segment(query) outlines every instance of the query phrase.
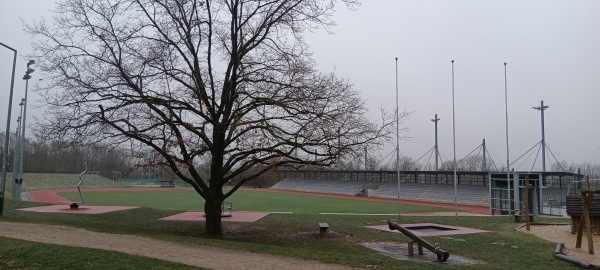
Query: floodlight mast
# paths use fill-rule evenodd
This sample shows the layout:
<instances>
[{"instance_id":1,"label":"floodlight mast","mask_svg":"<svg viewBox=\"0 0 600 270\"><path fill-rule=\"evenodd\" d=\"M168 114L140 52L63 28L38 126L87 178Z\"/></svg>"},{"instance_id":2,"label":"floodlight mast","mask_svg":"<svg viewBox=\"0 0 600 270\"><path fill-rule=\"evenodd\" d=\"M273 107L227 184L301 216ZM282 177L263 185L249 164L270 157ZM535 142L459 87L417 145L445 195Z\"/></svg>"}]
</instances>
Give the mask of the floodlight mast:
<instances>
[{"instance_id":1,"label":"floodlight mast","mask_svg":"<svg viewBox=\"0 0 600 270\"><path fill-rule=\"evenodd\" d=\"M14 84L15 70L16 66L17 54L17 50L12 48L1 42L0 41L0 45L12 51L13 51L13 65L12 70L11 83L9 95L9 100L6 125L5 134L5 138L2 159L3 157L2 166L2 180L0 188L0 216L2 215L4 206L4 201L6 184L7 164L7 159L9 143L12 105Z\"/></svg>"}]
</instances>

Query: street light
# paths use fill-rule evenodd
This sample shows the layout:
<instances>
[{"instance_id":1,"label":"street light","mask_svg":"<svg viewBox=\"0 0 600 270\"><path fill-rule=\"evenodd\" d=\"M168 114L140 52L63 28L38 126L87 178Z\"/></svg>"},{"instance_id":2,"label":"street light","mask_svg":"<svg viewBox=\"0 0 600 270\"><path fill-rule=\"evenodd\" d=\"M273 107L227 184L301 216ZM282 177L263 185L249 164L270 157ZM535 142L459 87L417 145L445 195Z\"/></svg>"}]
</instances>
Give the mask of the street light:
<instances>
[{"instance_id":1,"label":"street light","mask_svg":"<svg viewBox=\"0 0 600 270\"><path fill-rule=\"evenodd\" d=\"M19 166L19 177L15 193L16 197L15 200L21 200L21 189L23 180L24 154L25 139L26 123L26 112L28 100L27 101L28 85L29 79L31 79L31 75L35 70L30 67L31 65L35 64L35 60L29 60L27 64L27 69L25 74L22 79L26 81L25 95L23 109L23 114L21 126L20 140L19 149L20 154L19 159L20 159Z\"/></svg>"},{"instance_id":2,"label":"street light","mask_svg":"<svg viewBox=\"0 0 600 270\"><path fill-rule=\"evenodd\" d=\"M15 71L17 55L17 50L10 47L0 42L0 45L12 51L14 55L13 58L13 64L11 81L7 118L5 133L5 139L3 153L2 176L2 182L0 188L0 216L3 212L4 198L6 183L7 159L9 143L10 125L12 106L13 95L14 83Z\"/></svg>"},{"instance_id":3,"label":"street light","mask_svg":"<svg viewBox=\"0 0 600 270\"><path fill-rule=\"evenodd\" d=\"M20 103L20 115L17 119L17 128L14 148L13 153L13 168L12 173L13 171L12 192L12 198L17 198L16 191L17 190L16 185L17 183L20 178L18 174L19 164L19 152L20 139L21 121L23 113L23 106L25 103L25 99L23 98Z\"/></svg>"}]
</instances>

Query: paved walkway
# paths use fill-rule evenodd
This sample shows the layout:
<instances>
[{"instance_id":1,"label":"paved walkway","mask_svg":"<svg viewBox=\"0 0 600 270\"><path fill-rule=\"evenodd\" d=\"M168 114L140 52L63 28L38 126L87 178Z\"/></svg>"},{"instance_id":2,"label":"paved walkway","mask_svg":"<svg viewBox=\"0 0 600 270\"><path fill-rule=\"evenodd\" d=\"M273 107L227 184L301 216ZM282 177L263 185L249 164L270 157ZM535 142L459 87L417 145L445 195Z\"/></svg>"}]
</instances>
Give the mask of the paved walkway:
<instances>
[{"instance_id":1,"label":"paved walkway","mask_svg":"<svg viewBox=\"0 0 600 270\"><path fill-rule=\"evenodd\" d=\"M9 237L29 241L79 247L93 248L120 252L205 268L212 269L236 270L289 269L332 270L359 269L346 266L292 258L205 246L180 243L130 235L100 233L77 228L40 224L1 222L0 237Z\"/></svg>"}]
</instances>

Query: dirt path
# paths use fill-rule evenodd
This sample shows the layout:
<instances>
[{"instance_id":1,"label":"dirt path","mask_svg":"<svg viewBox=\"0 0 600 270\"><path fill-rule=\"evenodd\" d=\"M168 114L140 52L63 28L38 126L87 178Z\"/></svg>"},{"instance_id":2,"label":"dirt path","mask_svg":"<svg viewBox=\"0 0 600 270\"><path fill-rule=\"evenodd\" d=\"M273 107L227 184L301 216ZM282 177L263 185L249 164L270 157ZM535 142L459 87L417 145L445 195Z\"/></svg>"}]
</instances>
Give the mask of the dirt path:
<instances>
[{"instance_id":1,"label":"dirt path","mask_svg":"<svg viewBox=\"0 0 600 270\"><path fill-rule=\"evenodd\" d=\"M76 228L50 225L2 222L0 226L0 236L20 239L29 241L116 251L136 255L211 269L300 269L323 270L360 269L344 266L277 256L203 246L190 245L138 236L101 233Z\"/></svg>"}]
</instances>

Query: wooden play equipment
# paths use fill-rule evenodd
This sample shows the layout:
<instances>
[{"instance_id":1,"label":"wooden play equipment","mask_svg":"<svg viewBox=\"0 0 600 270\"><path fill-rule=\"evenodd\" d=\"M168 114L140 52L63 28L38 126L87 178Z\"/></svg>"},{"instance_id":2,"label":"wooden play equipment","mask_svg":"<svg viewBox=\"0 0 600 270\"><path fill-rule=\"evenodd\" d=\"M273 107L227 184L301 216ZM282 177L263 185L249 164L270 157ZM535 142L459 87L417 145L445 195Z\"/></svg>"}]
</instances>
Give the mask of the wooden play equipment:
<instances>
[{"instance_id":1,"label":"wooden play equipment","mask_svg":"<svg viewBox=\"0 0 600 270\"><path fill-rule=\"evenodd\" d=\"M591 234L596 233L600 230L600 215L594 215L593 220L591 216L592 206L594 203L594 196L596 193L600 193L600 190L597 190L591 187L589 177L586 175L585 183L585 187L582 187L581 192L581 198L580 200L582 211L577 221L577 216L570 214L573 222L572 227L577 233L576 248L581 248L584 228L587 235L588 249L589 254L594 254L593 238ZM571 199L571 208L576 208L575 202ZM567 211L569 214L569 198L567 198ZM595 214L599 214L596 208Z\"/></svg>"},{"instance_id":2,"label":"wooden play equipment","mask_svg":"<svg viewBox=\"0 0 600 270\"><path fill-rule=\"evenodd\" d=\"M590 211L593 200L596 190L591 188L589 181L589 177L586 177L586 188L581 190L582 201L583 207L583 213L579 221L577 228L577 235L576 248L581 248L581 245L583 233L583 229L587 230L586 231L588 244L588 250L589 254L594 254L593 240L592 233L592 229L590 217ZM598 229L596 226L596 230Z\"/></svg>"},{"instance_id":3,"label":"wooden play equipment","mask_svg":"<svg viewBox=\"0 0 600 270\"><path fill-rule=\"evenodd\" d=\"M413 257L414 253L413 248L414 242L417 242L419 255L423 255L423 247L436 254L438 261L443 262L447 261L449 254L448 252L442 249L438 245L433 245L417 235L396 223L391 220L388 220L388 225L390 230L397 230L401 232L413 240L408 242L408 255Z\"/></svg>"}]
</instances>

